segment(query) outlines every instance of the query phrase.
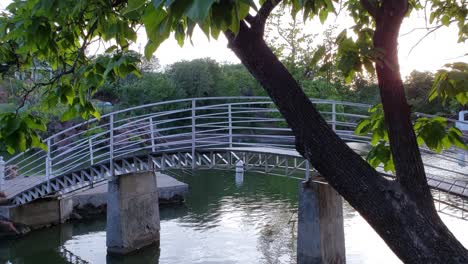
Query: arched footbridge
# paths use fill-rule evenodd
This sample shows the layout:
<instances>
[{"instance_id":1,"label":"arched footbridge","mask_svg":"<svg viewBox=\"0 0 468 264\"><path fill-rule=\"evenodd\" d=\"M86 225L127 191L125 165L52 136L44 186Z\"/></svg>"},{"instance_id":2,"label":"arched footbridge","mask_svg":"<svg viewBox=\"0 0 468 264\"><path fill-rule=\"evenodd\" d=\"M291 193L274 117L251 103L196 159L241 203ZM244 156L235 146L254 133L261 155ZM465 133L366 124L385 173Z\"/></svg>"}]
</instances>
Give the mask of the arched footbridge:
<instances>
[{"instance_id":1,"label":"arched footbridge","mask_svg":"<svg viewBox=\"0 0 468 264\"><path fill-rule=\"evenodd\" d=\"M30 149L6 161L3 173L7 179L3 187L9 201L12 205L21 205L52 195L71 193L79 189L88 188L111 177L113 171L116 175L134 171L155 168L161 171L168 171L172 169L233 169L237 160L243 160L246 170L302 179L315 170L294 149L294 137L272 102L267 97L218 97L175 100L139 106L117 111L104 115L98 120L93 119L66 129L46 139L48 150ZM463 151L455 148L436 154L422 145L421 150L430 186L440 211L448 212L468 220L468 172ZM367 116L370 105L355 103L316 99L311 99L335 132L357 152L363 155L370 149L370 136L356 136L353 132L358 122ZM449 120L450 125L455 125L458 120ZM464 134L464 140L468 142L468 137ZM382 171L385 176L393 176Z\"/></svg>"}]
</instances>

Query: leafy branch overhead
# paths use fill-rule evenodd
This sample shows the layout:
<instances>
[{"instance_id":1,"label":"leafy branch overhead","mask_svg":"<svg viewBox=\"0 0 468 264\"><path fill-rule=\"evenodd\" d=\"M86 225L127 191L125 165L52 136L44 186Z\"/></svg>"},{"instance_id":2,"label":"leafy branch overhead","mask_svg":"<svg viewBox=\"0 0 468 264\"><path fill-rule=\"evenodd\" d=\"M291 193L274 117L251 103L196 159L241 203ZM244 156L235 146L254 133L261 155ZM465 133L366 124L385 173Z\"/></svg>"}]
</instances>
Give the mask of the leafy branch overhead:
<instances>
[{"instance_id":1,"label":"leafy branch overhead","mask_svg":"<svg viewBox=\"0 0 468 264\"><path fill-rule=\"evenodd\" d=\"M455 98L460 104L464 105L468 105L468 63L459 62L457 63L447 64L444 66L448 69L442 69L438 71L435 77L434 84L431 92L429 96L429 100L431 101L439 97L445 102L450 98Z\"/></svg>"},{"instance_id":2,"label":"leafy branch overhead","mask_svg":"<svg viewBox=\"0 0 468 264\"><path fill-rule=\"evenodd\" d=\"M357 72L365 71L374 74L374 64L385 63L382 58L383 53L372 46L375 23L372 17L373 10L377 10L382 1L368 0L348 0L341 3L337 0L232 0L228 1L210 0L76 0L14 0L0 16L0 72L26 72L45 63L53 75L49 79L30 85L16 111L0 114L0 122L7 123L14 119L20 120L26 116L38 116L27 107L31 93L41 94L43 110L63 106L67 108L61 119L66 120L79 116L85 119L93 117L99 118L99 113L90 100L102 84L116 81L129 73L139 75L137 66L140 57L130 51L130 45L136 42L138 29L143 26L148 37L144 53L146 58L150 58L163 41L173 36L181 46L187 39L191 40L195 27L199 27L207 37L217 39L221 33L238 34L241 27L246 26L259 38L263 37L266 20L272 9L280 3L289 7L291 14L305 20L316 17L323 23L344 10L354 20L354 25L338 36L335 54L338 68L350 82ZM459 29L459 41L465 41L467 34L465 20L467 7L454 0L448 1L432 0L430 21L445 26L455 23ZM466 102L466 81L447 82L447 78L456 79L463 75L466 79L466 70L461 71L458 65L452 65L453 70L440 73L436 90L441 97L455 95L460 102ZM3 127L0 131L0 141L9 146L10 150L26 147L37 146L35 136L41 131L20 126L13 132ZM311 58L310 63L316 63L331 56L322 46ZM20 145L10 145L6 138L20 139L25 135L30 135L31 139ZM419 1L410 1L411 7L408 12L423 8ZM96 57L95 49L104 54Z\"/></svg>"},{"instance_id":3,"label":"leafy branch overhead","mask_svg":"<svg viewBox=\"0 0 468 264\"><path fill-rule=\"evenodd\" d=\"M374 168L382 165L385 171L390 171L395 172L395 168L389 144L390 144L387 129L385 125L382 103L369 108L369 117L360 121L355 130L355 134L365 136L371 135L371 143L373 147L367 155L366 159ZM457 128L453 126L449 126L447 118L441 117L418 117L413 124L413 128L417 138L417 142L419 146L425 146L431 150L439 153L452 147L457 147L463 149L468 149L462 138L462 132Z\"/></svg>"}]
</instances>

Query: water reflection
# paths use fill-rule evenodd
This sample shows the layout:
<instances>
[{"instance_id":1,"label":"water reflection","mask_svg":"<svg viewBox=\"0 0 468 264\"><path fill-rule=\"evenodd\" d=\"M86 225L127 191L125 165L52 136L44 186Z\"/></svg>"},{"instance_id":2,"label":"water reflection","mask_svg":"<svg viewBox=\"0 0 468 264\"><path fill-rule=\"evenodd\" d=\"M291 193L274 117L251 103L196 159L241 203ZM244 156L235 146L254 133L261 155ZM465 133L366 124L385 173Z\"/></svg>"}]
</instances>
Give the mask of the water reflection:
<instances>
[{"instance_id":1,"label":"water reflection","mask_svg":"<svg viewBox=\"0 0 468 264\"><path fill-rule=\"evenodd\" d=\"M239 263L261 263L270 264L295 263L297 218L297 199L298 181L291 179L260 174L245 173L243 185L237 186L233 172L209 171L202 171L195 175L186 175L180 179L190 184L190 194L185 204L178 206L164 206L160 207L161 223L161 247L150 247L128 257L117 257L107 256L105 244L105 217L91 221L64 225L34 232L23 239L5 242L0 242L0 264L9 259L12 263L46 263L50 264L67 263L64 257L59 254L58 249L62 246L77 256L92 263L106 263L110 264L133 263L220 263L224 264ZM359 215L345 203L344 208L347 263L400 263L384 243ZM468 245L468 222L442 215L444 220L463 244Z\"/></svg>"},{"instance_id":2,"label":"water reflection","mask_svg":"<svg viewBox=\"0 0 468 264\"><path fill-rule=\"evenodd\" d=\"M244 173L242 172L236 172L235 176L235 180L236 186L241 187L243 185L244 179Z\"/></svg>"},{"instance_id":3,"label":"water reflection","mask_svg":"<svg viewBox=\"0 0 468 264\"><path fill-rule=\"evenodd\" d=\"M111 255L107 254L106 259L107 264L139 264L137 263L145 264L149 263L154 264L159 264L160 248L156 246L150 246L139 251L135 254L131 254L126 256L119 256Z\"/></svg>"},{"instance_id":4,"label":"water reflection","mask_svg":"<svg viewBox=\"0 0 468 264\"><path fill-rule=\"evenodd\" d=\"M55 227L45 230L40 230L19 240L0 240L0 263L9 263L34 264L38 263L38 255L42 263L58 263L56 264L69 263L59 254L58 250L59 246L67 240L71 225L63 225L60 227Z\"/></svg>"}]
</instances>

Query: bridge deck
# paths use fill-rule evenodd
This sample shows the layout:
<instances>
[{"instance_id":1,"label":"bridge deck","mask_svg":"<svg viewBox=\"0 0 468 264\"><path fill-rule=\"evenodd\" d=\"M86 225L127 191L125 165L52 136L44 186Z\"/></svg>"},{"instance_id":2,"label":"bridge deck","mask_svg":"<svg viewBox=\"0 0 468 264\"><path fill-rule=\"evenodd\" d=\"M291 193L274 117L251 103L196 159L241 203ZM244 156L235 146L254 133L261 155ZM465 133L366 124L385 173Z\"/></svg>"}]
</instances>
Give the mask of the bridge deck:
<instances>
[{"instance_id":1,"label":"bridge deck","mask_svg":"<svg viewBox=\"0 0 468 264\"><path fill-rule=\"evenodd\" d=\"M449 174L446 178L442 175L437 175L429 172L427 175L429 186L433 189L442 191L459 196L463 198L468 198L468 178L462 176L458 177L454 177ZM45 177L29 177L19 176L10 180L6 180L4 190L7 197L9 199L25 191L46 181ZM233 147L229 148L213 148L201 149L198 151L219 151L248 152L264 154L271 154L298 158L302 158L300 154L296 150L272 147ZM367 148L364 144L354 143L348 143L353 150L360 154L365 153ZM430 167L427 171L431 171ZM392 176L387 174L383 175Z\"/></svg>"},{"instance_id":2,"label":"bridge deck","mask_svg":"<svg viewBox=\"0 0 468 264\"><path fill-rule=\"evenodd\" d=\"M32 177L18 176L14 178L13 179L5 180L5 184L2 191L6 194L6 196L8 199L28 189L41 183L46 181L45 177Z\"/></svg>"},{"instance_id":3,"label":"bridge deck","mask_svg":"<svg viewBox=\"0 0 468 264\"><path fill-rule=\"evenodd\" d=\"M439 190L460 196L464 198L468 198L468 178L450 178L437 175L430 173L426 173L429 186L434 189ZM267 154L276 154L293 157L302 157L296 150L265 147L234 147L232 148L221 148L225 150L244 152L251 152ZM366 150L358 144L354 144L350 146L357 152ZM389 175L385 173L384 175Z\"/></svg>"},{"instance_id":4,"label":"bridge deck","mask_svg":"<svg viewBox=\"0 0 468 264\"><path fill-rule=\"evenodd\" d=\"M19 176L13 179L5 181L5 192L7 199L10 199L16 195L37 185L46 181L45 177L29 177ZM185 193L188 188L187 184L181 182L169 176L164 174L158 173L158 189L160 193L160 197L167 200L170 200L174 194L180 194L181 196ZM90 197L94 195L107 194L107 183L99 184L94 188L89 189L85 187L85 190L76 192L76 196L85 197Z\"/></svg>"}]
</instances>

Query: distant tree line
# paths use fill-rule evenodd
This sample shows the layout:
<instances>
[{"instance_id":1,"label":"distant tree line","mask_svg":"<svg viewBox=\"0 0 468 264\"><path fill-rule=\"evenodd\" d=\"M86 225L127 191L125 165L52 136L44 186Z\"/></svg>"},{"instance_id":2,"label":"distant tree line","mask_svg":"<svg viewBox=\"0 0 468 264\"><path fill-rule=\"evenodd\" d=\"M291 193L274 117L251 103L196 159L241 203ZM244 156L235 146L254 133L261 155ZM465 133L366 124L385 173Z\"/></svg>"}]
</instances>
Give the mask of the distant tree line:
<instances>
[{"instance_id":1,"label":"distant tree line","mask_svg":"<svg viewBox=\"0 0 468 264\"><path fill-rule=\"evenodd\" d=\"M157 59L153 58L140 64L141 77L131 74L113 83L108 83L102 86L93 96L95 104L100 101L111 102L114 107L100 110L119 109L151 103L184 98L227 96L266 96L265 92L242 64L227 64L219 63L209 58L196 59L189 61L180 61L162 68ZM295 76L308 96L314 98L356 102L365 103L374 105L379 102L379 94L375 78L371 76L357 75L351 82L347 82L333 65L327 68L326 63L319 68L311 69L306 62L298 60L289 56L283 56L287 66ZM442 103L438 100L429 102L428 97L434 81L434 73L414 71L405 80L405 88L408 101L414 111L419 112L455 117L460 106L455 102ZM21 94L27 84L22 81L12 78L1 81L0 91L3 96L0 105L0 111L11 111L21 98ZM41 99L41 92L36 92L28 99L30 111L38 111ZM59 122L65 110L43 113L53 122Z\"/></svg>"},{"instance_id":2,"label":"distant tree line","mask_svg":"<svg viewBox=\"0 0 468 264\"><path fill-rule=\"evenodd\" d=\"M176 99L199 97L234 96L265 96L264 91L249 73L242 64L221 64L209 58L205 58L188 61L182 61L169 65L163 70L155 59L152 66L146 65L141 69L142 73L141 77L130 75L113 84L106 84L94 95L95 99L112 103L115 107L122 108ZM289 67L294 67L298 79L307 95L313 98L327 99L375 104L380 100L376 82L373 77L357 76L351 83L347 83L339 74L317 74L313 76L305 74L299 74L299 72L309 70L299 64L289 64ZM459 110L456 103L448 103L444 105L438 100L428 102L428 96L434 82L434 74L430 72L423 72L413 71L405 80L408 100L414 111L420 112L453 116Z\"/></svg>"}]
</instances>

